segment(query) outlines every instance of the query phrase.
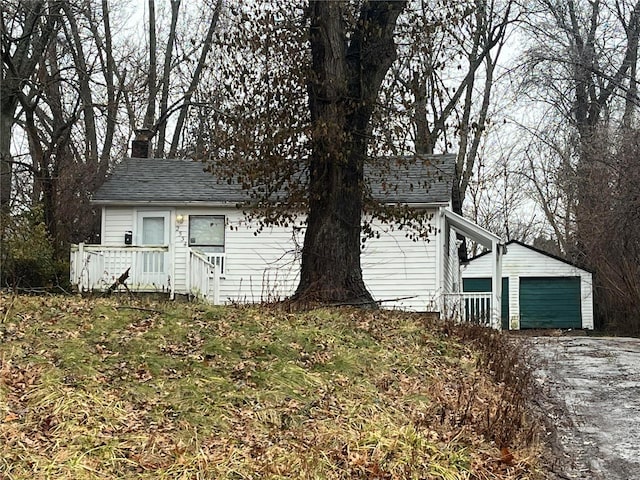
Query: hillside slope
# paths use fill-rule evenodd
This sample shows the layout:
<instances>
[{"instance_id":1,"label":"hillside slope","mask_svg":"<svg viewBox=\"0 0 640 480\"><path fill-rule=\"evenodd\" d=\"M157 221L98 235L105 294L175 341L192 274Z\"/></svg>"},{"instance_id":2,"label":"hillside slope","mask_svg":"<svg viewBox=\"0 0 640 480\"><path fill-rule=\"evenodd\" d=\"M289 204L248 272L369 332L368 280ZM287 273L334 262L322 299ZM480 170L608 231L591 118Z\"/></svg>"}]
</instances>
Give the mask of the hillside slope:
<instances>
[{"instance_id":1,"label":"hillside slope","mask_svg":"<svg viewBox=\"0 0 640 480\"><path fill-rule=\"evenodd\" d=\"M460 328L438 322L432 316L383 311L323 310L292 314L265 307L240 308L71 297L4 296L0 302L0 479L186 478L415 479L509 479L544 478L538 469L540 453L536 443L536 428L523 407L527 379L511 370L518 353L500 334L476 328Z\"/></svg>"}]
</instances>

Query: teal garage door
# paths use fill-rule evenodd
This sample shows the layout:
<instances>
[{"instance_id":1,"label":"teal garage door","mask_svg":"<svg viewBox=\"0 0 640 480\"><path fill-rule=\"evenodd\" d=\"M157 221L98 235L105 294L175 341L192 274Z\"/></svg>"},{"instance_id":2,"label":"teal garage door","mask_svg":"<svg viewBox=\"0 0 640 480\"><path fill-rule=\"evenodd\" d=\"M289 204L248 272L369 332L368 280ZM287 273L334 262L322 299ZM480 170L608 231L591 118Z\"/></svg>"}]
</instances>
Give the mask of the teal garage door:
<instances>
[{"instance_id":1,"label":"teal garage door","mask_svg":"<svg viewBox=\"0 0 640 480\"><path fill-rule=\"evenodd\" d=\"M463 280L463 292L491 292L492 288L492 278L467 278ZM506 331L509 327L509 277L504 277L502 281L501 318L502 329Z\"/></svg>"},{"instance_id":2,"label":"teal garage door","mask_svg":"<svg viewBox=\"0 0 640 480\"><path fill-rule=\"evenodd\" d=\"M520 309L520 328L582 328L581 310L580 277L520 277L520 291L519 295Z\"/></svg>"}]
</instances>

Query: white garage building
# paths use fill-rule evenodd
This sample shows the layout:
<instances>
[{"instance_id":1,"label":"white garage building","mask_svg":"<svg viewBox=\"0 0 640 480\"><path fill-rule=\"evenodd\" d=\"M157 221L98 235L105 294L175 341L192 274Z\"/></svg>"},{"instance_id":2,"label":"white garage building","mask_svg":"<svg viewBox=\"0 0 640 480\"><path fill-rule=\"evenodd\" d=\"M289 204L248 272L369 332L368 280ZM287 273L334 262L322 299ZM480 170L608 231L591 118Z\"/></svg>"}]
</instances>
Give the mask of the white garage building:
<instances>
[{"instance_id":1,"label":"white garage building","mask_svg":"<svg viewBox=\"0 0 640 480\"><path fill-rule=\"evenodd\" d=\"M502 309L501 307L502 329L573 328L594 329L592 273L577 266L563 259L514 240L506 243L506 252L502 258ZM463 291L468 292L491 292L492 257L486 252L471 259L462 269Z\"/></svg>"}]
</instances>

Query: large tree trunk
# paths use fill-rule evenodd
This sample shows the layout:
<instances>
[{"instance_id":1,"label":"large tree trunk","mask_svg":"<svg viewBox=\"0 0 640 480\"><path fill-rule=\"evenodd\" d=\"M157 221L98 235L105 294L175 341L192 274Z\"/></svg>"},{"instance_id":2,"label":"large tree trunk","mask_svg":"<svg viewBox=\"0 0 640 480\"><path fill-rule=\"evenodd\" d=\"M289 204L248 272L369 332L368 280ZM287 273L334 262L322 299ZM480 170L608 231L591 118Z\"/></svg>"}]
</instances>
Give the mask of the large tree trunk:
<instances>
[{"instance_id":1,"label":"large tree trunk","mask_svg":"<svg viewBox=\"0 0 640 480\"><path fill-rule=\"evenodd\" d=\"M363 282L360 260L360 241L363 199L363 170L366 154L370 119L382 80L395 58L393 32L398 15L404 7L404 2L365 2L361 8L360 18L347 44L342 2L313 1L310 6L311 18L311 31L312 73L308 82L312 130L312 148L309 193L309 213L303 249L300 283L293 300L334 304L376 305Z\"/></svg>"}]
</instances>

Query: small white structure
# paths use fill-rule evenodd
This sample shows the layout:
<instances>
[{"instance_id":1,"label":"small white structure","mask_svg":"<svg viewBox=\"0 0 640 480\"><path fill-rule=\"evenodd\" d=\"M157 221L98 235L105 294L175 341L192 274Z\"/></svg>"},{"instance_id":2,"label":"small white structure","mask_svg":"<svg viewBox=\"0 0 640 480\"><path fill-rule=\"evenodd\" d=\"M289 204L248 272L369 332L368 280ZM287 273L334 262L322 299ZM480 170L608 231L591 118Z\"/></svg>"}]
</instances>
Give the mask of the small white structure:
<instances>
[{"instance_id":1,"label":"small white structure","mask_svg":"<svg viewBox=\"0 0 640 480\"><path fill-rule=\"evenodd\" d=\"M283 299L292 294L297 286L305 224L302 216L295 225L268 227L258 233L258 224L248 219L239 206L249 198L239 185L205 172L202 163L182 160L128 158L121 162L93 198L93 203L102 207L101 245L74 245L71 249L71 282L80 290L105 290L129 267L128 289L139 291L155 291L196 296L213 303L254 303ZM426 239L412 239L400 225L374 221L372 226L375 236L364 241L361 259L364 282L373 296L383 307L422 311L438 311L450 315L460 311L461 280L456 238L457 232L481 243L496 253L491 255L491 275L500 278L500 238L451 211L455 155L410 157L397 162L393 189L388 191L370 180L374 198L387 204L406 205L428 220L430 232ZM495 304L500 305L500 288L495 291L481 294ZM492 324L498 325L499 313L496 309ZM395 159L389 158L387 168ZM488 311L484 323L489 323Z\"/></svg>"},{"instance_id":2,"label":"small white structure","mask_svg":"<svg viewBox=\"0 0 640 480\"><path fill-rule=\"evenodd\" d=\"M502 282L503 297L501 317L503 329L546 328L575 328L594 329L593 311L592 274L568 261L517 241L508 241L502 263ZM487 252L469 260L468 264L462 266L463 291L471 293L475 292L490 291L492 284L491 255Z\"/></svg>"}]
</instances>

